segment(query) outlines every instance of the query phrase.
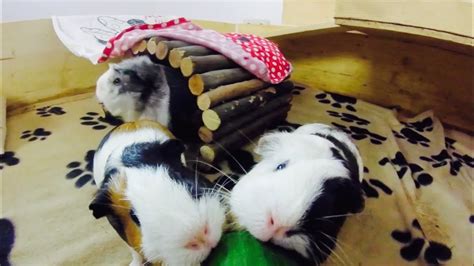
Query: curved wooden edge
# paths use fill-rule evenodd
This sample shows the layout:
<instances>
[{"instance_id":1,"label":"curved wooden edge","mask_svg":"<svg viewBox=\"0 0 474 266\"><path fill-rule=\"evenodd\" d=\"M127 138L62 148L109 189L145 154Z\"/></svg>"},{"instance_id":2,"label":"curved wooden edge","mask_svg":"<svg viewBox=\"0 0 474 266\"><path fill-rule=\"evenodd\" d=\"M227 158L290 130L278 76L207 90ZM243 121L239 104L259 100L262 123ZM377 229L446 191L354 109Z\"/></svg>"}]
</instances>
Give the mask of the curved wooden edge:
<instances>
[{"instance_id":1,"label":"curved wooden edge","mask_svg":"<svg viewBox=\"0 0 474 266\"><path fill-rule=\"evenodd\" d=\"M336 17L336 23L342 25L346 27L358 28L363 29L383 31L399 33L403 33L409 35L433 38L437 40L452 42L463 45L472 47L474 44L474 38L458 34L432 29L409 25L378 21L367 20L351 18ZM421 40L418 37L417 40Z\"/></svg>"}]
</instances>

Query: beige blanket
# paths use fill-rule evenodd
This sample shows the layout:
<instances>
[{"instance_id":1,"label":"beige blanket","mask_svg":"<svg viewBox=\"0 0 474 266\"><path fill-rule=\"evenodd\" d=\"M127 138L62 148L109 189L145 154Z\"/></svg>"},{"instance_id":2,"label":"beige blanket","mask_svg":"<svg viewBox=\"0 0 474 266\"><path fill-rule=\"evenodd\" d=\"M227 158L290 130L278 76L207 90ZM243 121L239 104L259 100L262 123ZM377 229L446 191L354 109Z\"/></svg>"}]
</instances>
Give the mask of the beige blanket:
<instances>
[{"instance_id":1,"label":"beige blanket","mask_svg":"<svg viewBox=\"0 0 474 266\"><path fill-rule=\"evenodd\" d=\"M337 248L325 263L329 265L419 265L441 263L452 265L473 265L473 203L472 148L451 137L432 113L427 112L411 119L399 120L394 112L359 100L307 89L298 91L287 121L299 124L318 122L332 124L351 134L361 151L366 167L363 187L367 197L365 211L348 219L340 234ZM91 168L93 153L102 137L113 127L101 117L100 108L92 96L84 99L46 106L7 118L8 133L5 153L0 156L2 192L2 219L0 223L0 258L12 246L10 261L17 265L127 265L130 261L129 251L104 218L96 221L87 209L96 188L92 183Z\"/></svg>"}]
</instances>

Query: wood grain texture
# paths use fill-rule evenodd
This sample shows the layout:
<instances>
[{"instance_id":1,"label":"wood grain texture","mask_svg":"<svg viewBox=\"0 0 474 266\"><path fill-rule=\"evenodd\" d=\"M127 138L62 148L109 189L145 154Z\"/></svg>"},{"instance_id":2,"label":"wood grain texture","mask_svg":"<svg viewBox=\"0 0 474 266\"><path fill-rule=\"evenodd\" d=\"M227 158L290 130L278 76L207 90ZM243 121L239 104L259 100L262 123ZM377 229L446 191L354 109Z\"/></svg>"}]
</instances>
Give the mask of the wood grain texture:
<instances>
[{"instance_id":1,"label":"wood grain texture","mask_svg":"<svg viewBox=\"0 0 474 266\"><path fill-rule=\"evenodd\" d=\"M282 39L276 40L280 48L293 65L292 80L320 89L354 97L387 107L399 107L408 111L413 114L419 113L432 108L438 117L444 122L452 126L472 132L474 131L474 112L472 98L474 60L472 56L457 52L421 44L401 41L377 36L346 33L340 34L336 33L327 35L322 38L312 38L306 37Z\"/></svg>"}]
</instances>

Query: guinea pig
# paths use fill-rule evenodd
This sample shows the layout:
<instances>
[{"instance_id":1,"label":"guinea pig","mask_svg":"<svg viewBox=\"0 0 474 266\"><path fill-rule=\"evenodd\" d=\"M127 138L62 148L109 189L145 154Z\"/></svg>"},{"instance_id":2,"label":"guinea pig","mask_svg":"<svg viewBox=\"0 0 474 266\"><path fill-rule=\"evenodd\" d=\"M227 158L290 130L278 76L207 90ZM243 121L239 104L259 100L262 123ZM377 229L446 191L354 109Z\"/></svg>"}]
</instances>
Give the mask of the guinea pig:
<instances>
[{"instance_id":1,"label":"guinea pig","mask_svg":"<svg viewBox=\"0 0 474 266\"><path fill-rule=\"evenodd\" d=\"M364 201L361 185L363 170L362 159L356 147L346 135L334 128L321 124L307 124L291 132L268 133L259 140L255 152L261 156L261 160L245 175L241 177L231 192L229 201L231 213L235 216L237 222L259 240L271 243L296 252L306 259L308 264L314 265L323 262L334 248L337 235L347 215L363 211Z\"/></svg>"},{"instance_id":2,"label":"guinea pig","mask_svg":"<svg viewBox=\"0 0 474 266\"><path fill-rule=\"evenodd\" d=\"M225 220L225 209L218 194L212 192L212 183L185 167L182 154L185 149L181 141L177 140L166 128L156 122L141 120L120 125L106 135L99 146L94 157L93 172L95 182L99 189L89 208L96 219L106 217L118 234L128 245L132 253L132 265L141 265L145 262L158 263L165 265L197 265L203 261L220 240Z\"/></svg>"},{"instance_id":3,"label":"guinea pig","mask_svg":"<svg viewBox=\"0 0 474 266\"><path fill-rule=\"evenodd\" d=\"M142 119L156 121L169 128L177 136L182 139L189 139L197 136L188 132L196 132L198 131L188 130L190 125L190 116L193 116L197 110L196 99L190 92L187 86L187 81L175 70L163 65L152 62L148 56L136 56L122 61L117 64L110 64L109 69L98 78L96 86L96 97L105 110L113 116L119 118L125 122L130 122Z\"/></svg>"}]
</instances>

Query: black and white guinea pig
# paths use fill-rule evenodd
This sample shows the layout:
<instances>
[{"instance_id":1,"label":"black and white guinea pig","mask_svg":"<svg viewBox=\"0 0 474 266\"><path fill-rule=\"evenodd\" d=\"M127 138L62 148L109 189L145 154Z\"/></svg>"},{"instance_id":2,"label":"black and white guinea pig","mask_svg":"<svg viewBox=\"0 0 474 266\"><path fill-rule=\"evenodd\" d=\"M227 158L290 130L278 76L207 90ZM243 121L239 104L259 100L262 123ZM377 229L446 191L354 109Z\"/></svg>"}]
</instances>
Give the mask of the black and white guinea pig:
<instances>
[{"instance_id":1,"label":"black and white guinea pig","mask_svg":"<svg viewBox=\"0 0 474 266\"><path fill-rule=\"evenodd\" d=\"M177 136L182 139L188 139L194 137L189 135L194 130L188 130L190 125L190 118L197 110L196 100L187 87L187 81L175 70L163 65L152 62L148 56L138 56L123 60L117 64L110 64L108 70L98 78L96 86L96 97L107 113L108 112L113 116L119 118L125 122L130 122L138 120L149 120L156 121L169 128Z\"/></svg>"},{"instance_id":2,"label":"black and white guinea pig","mask_svg":"<svg viewBox=\"0 0 474 266\"><path fill-rule=\"evenodd\" d=\"M363 170L362 159L356 147L346 135L334 128L321 124L309 124L300 127L291 133L268 133L260 139L255 152L261 156L261 160L246 175L242 176L233 189L229 201L232 214L236 216L236 221L260 241L270 241L274 244L297 252L314 265L324 261L334 248L337 235L348 214L361 212L365 206L361 185Z\"/></svg>"},{"instance_id":3,"label":"black and white guinea pig","mask_svg":"<svg viewBox=\"0 0 474 266\"><path fill-rule=\"evenodd\" d=\"M226 211L217 194L210 191L211 183L184 166L182 154L184 150L183 144L174 138L168 130L156 122L140 120L136 122L126 123L116 128L104 137L95 155L93 170L94 178L99 190L89 207L92 211L95 218L107 217L111 225L131 249L133 259L131 265L141 265L145 262L158 262L164 265L196 265L203 261L217 244L222 234Z\"/></svg>"}]
</instances>

